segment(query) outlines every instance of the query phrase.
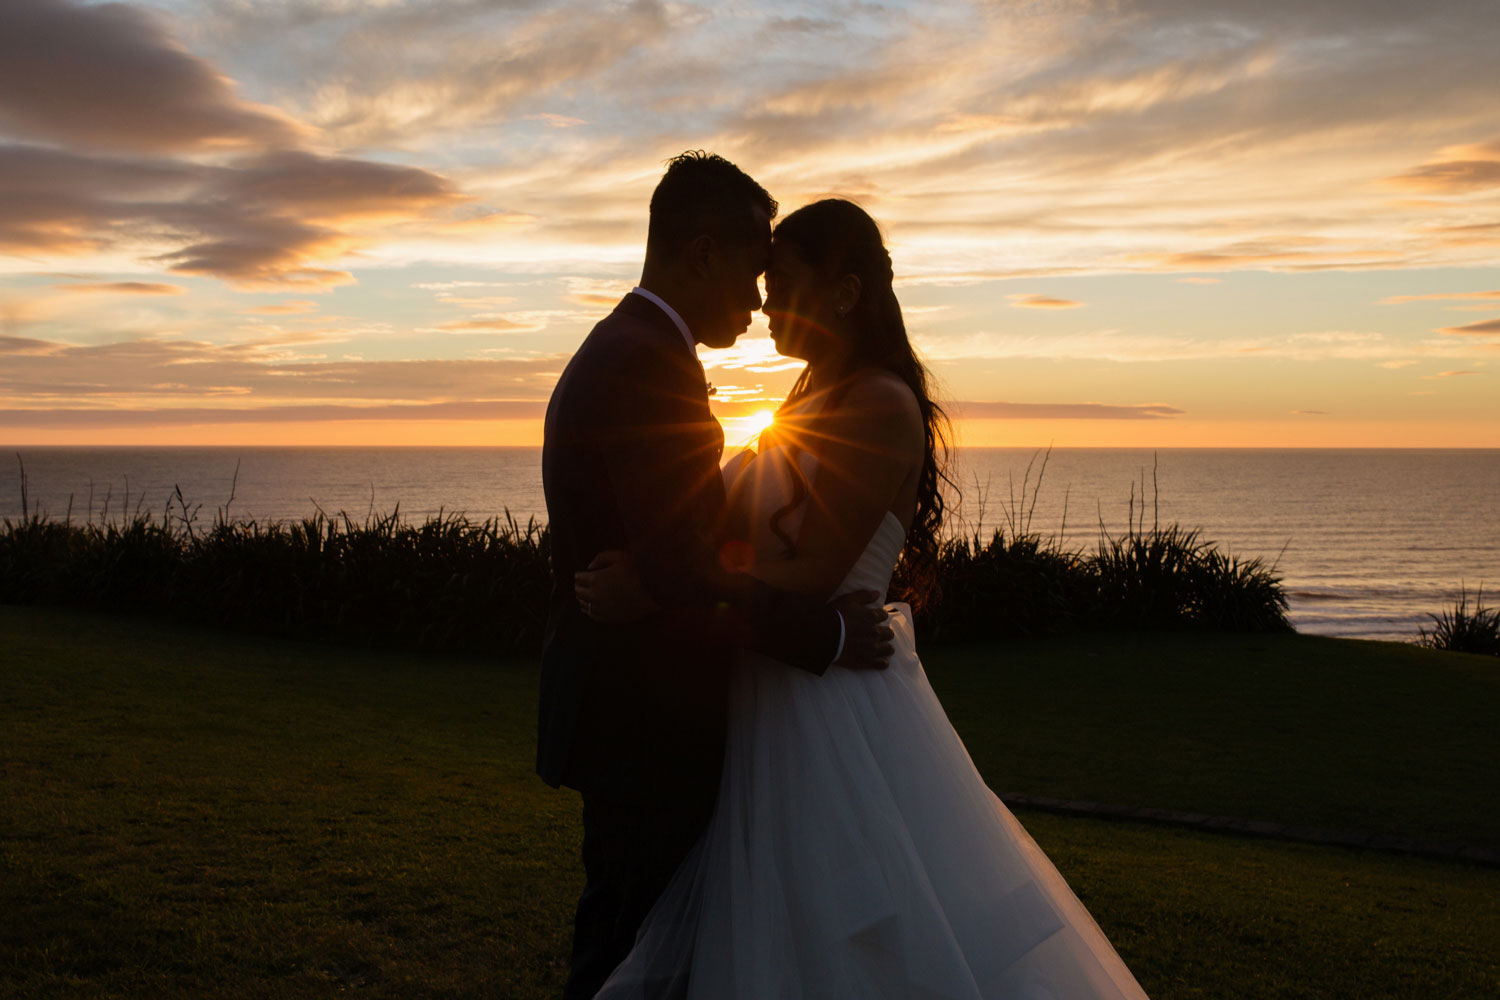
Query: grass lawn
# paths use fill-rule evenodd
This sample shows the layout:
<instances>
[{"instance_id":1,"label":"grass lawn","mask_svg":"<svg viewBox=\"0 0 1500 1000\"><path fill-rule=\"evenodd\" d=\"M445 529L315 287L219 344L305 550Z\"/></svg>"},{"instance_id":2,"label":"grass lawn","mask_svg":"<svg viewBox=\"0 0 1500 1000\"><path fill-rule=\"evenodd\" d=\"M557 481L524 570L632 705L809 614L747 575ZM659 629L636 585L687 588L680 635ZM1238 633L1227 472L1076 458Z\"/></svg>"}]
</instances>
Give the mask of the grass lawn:
<instances>
[{"instance_id":1,"label":"grass lawn","mask_svg":"<svg viewBox=\"0 0 1500 1000\"><path fill-rule=\"evenodd\" d=\"M547 789L531 773L536 671L528 664L338 649L35 608L0 607L0 996L239 997L554 997L563 978L572 903L579 888L577 798ZM975 757L994 787L1295 821L1495 841L1494 822L1474 800L1495 782L1494 744L1476 726L1498 706L1493 666L1461 657L1323 640L1159 637L1061 640L934 652L928 665ZM1500 993L1500 869L1023 812L1021 817L1087 903L1153 998L1492 997Z\"/></svg>"},{"instance_id":2,"label":"grass lawn","mask_svg":"<svg viewBox=\"0 0 1500 1000\"><path fill-rule=\"evenodd\" d=\"M1408 645L1293 635L1124 635L1022 641L967 648L941 648L923 656L930 678L983 775L999 791L1164 808L1500 848L1500 815L1491 792L1500 786L1500 659L1435 651Z\"/></svg>"}]
</instances>

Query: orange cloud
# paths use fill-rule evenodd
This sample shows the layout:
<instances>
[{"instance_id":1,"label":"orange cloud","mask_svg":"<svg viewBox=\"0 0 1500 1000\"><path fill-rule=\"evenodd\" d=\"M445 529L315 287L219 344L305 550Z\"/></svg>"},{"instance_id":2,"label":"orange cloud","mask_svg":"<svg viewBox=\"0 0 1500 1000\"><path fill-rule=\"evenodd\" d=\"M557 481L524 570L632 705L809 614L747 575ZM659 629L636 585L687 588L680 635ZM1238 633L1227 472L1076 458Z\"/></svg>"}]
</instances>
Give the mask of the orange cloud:
<instances>
[{"instance_id":1,"label":"orange cloud","mask_svg":"<svg viewBox=\"0 0 1500 1000\"><path fill-rule=\"evenodd\" d=\"M242 423L292 423L357 420L495 420L538 419L545 414L546 400L483 400L455 402L355 405L334 404L227 407L216 408L202 407L0 409L0 428L105 428Z\"/></svg>"},{"instance_id":2,"label":"orange cloud","mask_svg":"<svg viewBox=\"0 0 1500 1000\"><path fill-rule=\"evenodd\" d=\"M524 116L524 120L539 121L555 128L570 128L588 124L586 120L576 117L544 112Z\"/></svg>"},{"instance_id":3,"label":"orange cloud","mask_svg":"<svg viewBox=\"0 0 1500 1000\"><path fill-rule=\"evenodd\" d=\"M1011 294L1007 296L1013 308L1030 308L1063 309L1077 308L1083 306L1082 302L1036 294Z\"/></svg>"},{"instance_id":4,"label":"orange cloud","mask_svg":"<svg viewBox=\"0 0 1500 1000\"><path fill-rule=\"evenodd\" d=\"M615 306L621 297L607 294L595 293L578 293L569 296L570 301L583 306L607 309Z\"/></svg>"},{"instance_id":5,"label":"orange cloud","mask_svg":"<svg viewBox=\"0 0 1500 1000\"><path fill-rule=\"evenodd\" d=\"M1481 161L1454 161L1426 165L1393 179L1393 182L1409 187L1448 192L1462 191L1500 186L1500 160L1485 160Z\"/></svg>"},{"instance_id":6,"label":"orange cloud","mask_svg":"<svg viewBox=\"0 0 1500 1000\"><path fill-rule=\"evenodd\" d=\"M187 189L199 168L166 160L150 161L92 156L32 146L0 145L0 247L27 253L86 253L112 242L143 213L135 206L144 201L167 205Z\"/></svg>"},{"instance_id":7,"label":"orange cloud","mask_svg":"<svg viewBox=\"0 0 1500 1000\"><path fill-rule=\"evenodd\" d=\"M123 159L0 144L0 246L28 253L76 254L118 244L135 244L145 234L174 248L155 255L177 273L213 276L250 289L285 285L324 287L353 281L349 272L320 266L318 262L346 254L365 239L358 227L373 220L415 219L465 200L445 178L420 169L302 153L282 152L214 166L191 161Z\"/></svg>"},{"instance_id":8,"label":"orange cloud","mask_svg":"<svg viewBox=\"0 0 1500 1000\"><path fill-rule=\"evenodd\" d=\"M1441 234L1437 242L1443 246L1462 247L1500 245L1500 223L1483 223L1432 227L1428 228L1430 232Z\"/></svg>"},{"instance_id":9,"label":"orange cloud","mask_svg":"<svg viewBox=\"0 0 1500 1000\"><path fill-rule=\"evenodd\" d=\"M1390 185L1404 188L1441 193L1460 193L1500 186L1500 139L1486 143L1455 147L1442 151L1448 154L1447 158L1425 164L1387 180Z\"/></svg>"},{"instance_id":10,"label":"orange cloud","mask_svg":"<svg viewBox=\"0 0 1500 1000\"><path fill-rule=\"evenodd\" d=\"M1371 247L1347 248L1329 246L1329 241L1314 237L1286 236L1236 242L1214 250L1183 252L1139 258L1149 263L1171 270L1217 270L1266 269L1298 271L1392 267L1405 262L1400 252Z\"/></svg>"},{"instance_id":11,"label":"orange cloud","mask_svg":"<svg viewBox=\"0 0 1500 1000\"><path fill-rule=\"evenodd\" d=\"M0 356L5 378L0 383L0 405L16 408L94 408L99 406L150 407L154 398L170 394L176 406L189 396L220 397L230 391L246 397L243 405L318 403L349 405L408 404L507 397L546 400L556 379L561 359L551 355L472 359L383 361L310 359L293 354L290 347L348 339L350 333L338 330L286 331L272 328L230 345L168 338L140 339L92 345L78 345L14 336L0 336ZM169 384L181 387L168 393L155 387Z\"/></svg>"},{"instance_id":12,"label":"orange cloud","mask_svg":"<svg viewBox=\"0 0 1500 1000\"><path fill-rule=\"evenodd\" d=\"M1500 290L1463 293L1440 293L1391 296L1380 300L1377 304L1401 304L1420 301L1479 300L1500 299Z\"/></svg>"},{"instance_id":13,"label":"orange cloud","mask_svg":"<svg viewBox=\"0 0 1500 1000\"><path fill-rule=\"evenodd\" d=\"M46 356L56 354L65 350L65 345L31 338L0 335L0 356Z\"/></svg>"},{"instance_id":14,"label":"orange cloud","mask_svg":"<svg viewBox=\"0 0 1500 1000\"><path fill-rule=\"evenodd\" d=\"M281 314L304 314L316 311L318 307L316 302L308 300L294 300L281 303L264 305L253 307L248 311L258 314L276 315Z\"/></svg>"},{"instance_id":15,"label":"orange cloud","mask_svg":"<svg viewBox=\"0 0 1500 1000\"><path fill-rule=\"evenodd\" d=\"M568 291L568 300L592 310L611 310L635 283L629 280L612 280L569 276L562 280Z\"/></svg>"},{"instance_id":16,"label":"orange cloud","mask_svg":"<svg viewBox=\"0 0 1500 1000\"><path fill-rule=\"evenodd\" d=\"M184 293L185 289L175 284L131 281L99 283L76 283L60 284L53 287L63 291L86 293L112 293L154 295L179 295Z\"/></svg>"},{"instance_id":17,"label":"orange cloud","mask_svg":"<svg viewBox=\"0 0 1500 1000\"><path fill-rule=\"evenodd\" d=\"M973 420L1083 419L1090 420L1150 420L1168 418L1184 414L1183 410L1159 404L1113 405L1094 403L1067 404L1055 403L1023 403L992 401L963 401L950 404L951 411L960 419Z\"/></svg>"},{"instance_id":18,"label":"orange cloud","mask_svg":"<svg viewBox=\"0 0 1500 1000\"><path fill-rule=\"evenodd\" d=\"M280 151L236 164L234 169L219 173L213 191L218 196L294 218L322 222L342 222L358 219L386 219L417 216L429 209L466 200L446 179L422 169L341 157L326 157L300 151Z\"/></svg>"},{"instance_id":19,"label":"orange cloud","mask_svg":"<svg viewBox=\"0 0 1500 1000\"><path fill-rule=\"evenodd\" d=\"M264 290L287 286L318 290L354 283L356 279L348 271L311 266L304 262L308 257L336 256L350 248L348 241L333 233L322 233L289 223L283 228L289 237L283 241L265 241L225 239L197 243L157 258L169 262L174 273L218 277L246 290Z\"/></svg>"},{"instance_id":20,"label":"orange cloud","mask_svg":"<svg viewBox=\"0 0 1500 1000\"><path fill-rule=\"evenodd\" d=\"M461 333L508 333L532 331L540 329L540 325L510 319L500 316L482 316L470 319L450 321L438 324L439 329Z\"/></svg>"},{"instance_id":21,"label":"orange cloud","mask_svg":"<svg viewBox=\"0 0 1500 1000\"><path fill-rule=\"evenodd\" d=\"M1496 319L1450 327L1442 328L1439 332L1452 335L1473 335L1477 336L1500 335L1500 319Z\"/></svg>"}]
</instances>

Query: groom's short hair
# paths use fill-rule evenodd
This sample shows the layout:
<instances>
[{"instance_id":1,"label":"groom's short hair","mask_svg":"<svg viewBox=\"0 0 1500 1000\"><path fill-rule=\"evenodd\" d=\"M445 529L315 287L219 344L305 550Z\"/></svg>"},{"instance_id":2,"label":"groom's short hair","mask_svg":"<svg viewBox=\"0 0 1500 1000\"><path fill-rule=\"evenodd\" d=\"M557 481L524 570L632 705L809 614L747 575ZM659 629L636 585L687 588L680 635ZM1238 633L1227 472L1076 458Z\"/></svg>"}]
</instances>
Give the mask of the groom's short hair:
<instances>
[{"instance_id":1,"label":"groom's short hair","mask_svg":"<svg viewBox=\"0 0 1500 1000\"><path fill-rule=\"evenodd\" d=\"M672 253L684 243L701 235L709 235L723 241L746 240L755 236L755 209L764 211L768 219L776 217L777 203L764 188L733 163L715 154L694 150L672 157L650 200L647 252Z\"/></svg>"}]
</instances>

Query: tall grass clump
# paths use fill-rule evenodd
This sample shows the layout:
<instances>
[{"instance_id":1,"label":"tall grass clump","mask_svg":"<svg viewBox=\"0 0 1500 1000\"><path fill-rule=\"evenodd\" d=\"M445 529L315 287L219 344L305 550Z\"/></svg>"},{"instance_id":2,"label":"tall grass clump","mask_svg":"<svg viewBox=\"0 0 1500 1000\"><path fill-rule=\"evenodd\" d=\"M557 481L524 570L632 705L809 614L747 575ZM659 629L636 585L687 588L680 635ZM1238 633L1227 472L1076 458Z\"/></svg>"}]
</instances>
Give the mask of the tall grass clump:
<instances>
[{"instance_id":1,"label":"tall grass clump","mask_svg":"<svg viewBox=\"0 0 1500 1000\"><path fill-rule=\"evenodd\" d=\"M1161 526L1154 498L1152 528L1145 528L1144 481L1139 499L1132 484L1126 533L1113 537L1100 520L1098 549L1088 562L1097 587L1096 610L1102 621L1117 626L1152 628L1194 627L1213 630L1266 632L1291 630L1286 615L1288 604L1278 576L1258 558L1243 559L1223 552L1196 529L1188 530L1175 523Z\"/></svg>"},{"instance_id":2,"label":"tall grass clump","mask_svg":"<svg viewBox=\"0 0 1500 1000\"><path fill-rule=\"evenodd\" d=\"M28 508L23 467L22 519L5 519L0 534L0 602L55 604L164 615L205 624L406 648L481 651L530 656L540 650L550 578L548 532L533 519L522 525L510 516L478 522L447 512L412 525L396 511L355 521L344 513L331 516L318 508L314 516L290 523L231 519L228 502L206 527L198 523L199 507L189 505L177 490L157 518L141 507L114 520L56 521Z\"/></svg>"},{"instance_id":3,"label":"tall grass clump","mask_svg":"<svg viewBox=\"0 0 1500 1000\"><path fill-rule=\"evenodd\" d=\"M1003 524L985 540L976 529L966 527L943 544L939 556L939 594L911 594L899 574L892 592L919 600L918 630L930 639L962 641L1004 635L1041 635L1100 629L1173 629L1264 632L1290 632L1287 601L1279 575L1259 558L1241 559L1176 523L1161 525L1155 513L1149 528L1145 520L1144 481L1139 497L1132 483L1126 532L1116 536L1105 529L1101 516L1097 545L1092 553L1065 546L1067 507L1065 496L1063 522L1055 536L1035 530L1032 517L1050 449L1032 481L1034 461L1028 466L1018 495L1013 486L1002 504ZM987 489L976 483L982 524Z\"/></svg>"},{"instance_id":4,"label":"tall grass clump","mask_svg":"<svg viewBox=\"0 0 1500 1000\"><path fill-rule=\"evenodd\" d=\"M1486 608L1483 602L1483 587L1479 588L1473 610L1469 606L1466 589L1461 585L1459 597L1451 608L1428 616L1433 622L1432 631L1420 627L1418 644L1435 649L1500 656L1500 609Z\"/></svg>"},{"instance_id":5,"label":"tall grass clump","mask_svg":"<svg viewBox=\"0 0 1500 1000\"><path fill-rule=\"evenodd\" d=\"M955 502L951 531L939 546L934 588L916 593L899 568L890 588L894 598L911 603L920 633L932 640L981 638L999 635L1044 635L1063 631L1063 624L1081 620L1092 596L1084 556L1063 547L1060 536L1045 536L1032 528L1035 506L1045 473L1048 455L1038 468L1035 455L1025 471L1018 493L1013 479L1000 503L1002 527L992 529L988 539L981 533L991 494L991 484L974 481L972 492L973 521L964 516L965 505ZM1062 528L1066 528L1066 502Z\"/></svg>"}]
</instances>

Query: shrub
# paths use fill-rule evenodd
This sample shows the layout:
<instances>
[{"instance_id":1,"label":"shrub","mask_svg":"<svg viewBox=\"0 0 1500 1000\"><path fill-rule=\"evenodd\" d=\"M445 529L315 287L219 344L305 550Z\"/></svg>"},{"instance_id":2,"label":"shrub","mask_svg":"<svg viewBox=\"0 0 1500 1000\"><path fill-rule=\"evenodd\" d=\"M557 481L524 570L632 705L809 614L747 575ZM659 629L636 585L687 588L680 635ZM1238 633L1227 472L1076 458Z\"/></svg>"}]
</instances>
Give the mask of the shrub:
<instances>
[{"instance_id":1,"label":"shrub","mask_svg":"<svg viewBox=\"0 0 1500 1000\"><path fill-rule=\"evenodd\" d=\"M1032 528L1032 518L1051 450L1028 463L1018 492L1013 481L1000 505L1005 529L995 530L986 543L974 529L945 542L939 553L938 586L931 594L911 595L899 573L892 585L894 598L921 597L916 623L920 636L936 641L982 639L1002 635L1042 635L1092 629L1183 629L1270 632L1291 631L1281 579L1258 558L1242 560L1176 524L1145 526L1144 475L1139 496L1132 483L1126 533L1113 537L1101 522L1096 549L1091 555L1065 548L1067 497L1058 535L1044 536ZM978 519L982 523L989 487L975 482Z\"/></svg>"},{"instance_id":2,"label":"shrub","mask_svg":"<svg viewBox=\"0 0 1500 1000\"><path fill-rule=\"evenodd\" d=\"M232 520L227 502L205 529L179 490L159 519L139 508L111 522L58 523L28 509L22 469L23 518L0 527L0 603L39 602L164 615L206 624L367 644L535 656L541 647L551 580L548 531L533 519L521 526L511 515L478 523L444 512L419 524L406 523L397 510L355 522L346 514L315 516L291 523ZM1029 467L1019 499L1013 493L1004 509L1006 527L984 540L976 529L947 537L939 547L936 580L915 593L898 566L890 597L917 605L916 625L924 641L963 641L1108 628L1287 631L1286 600L1278 577L1257 559L1241 561L1175 524L1146 529L1132 490L1132 521L1125 535L1113 538L1102 527L1095 553L1074 552L1030 529L1036 496Z\"/></svg>"},{"instance_id":3,"label":"shrub","mask_svg":"<svg viewBox=\"0 0 1500 1000\"><path fill-rule=\"evenodd\" d=\"M1473 610L1469 608L1466 590L1461 584L1460 596L1451 609L1444 609L1437 615L1429 614L1435 626L1430 633L1426 628L1419 629L1418 644L1436 649L1500 656L1500 610L1485 607L1483 601L1483 588L1479 588Z\"/></svg>"},{"instance_id":4,"label":"shrub","mask_svg":"<svg viewBox=\"0 0 1500 1000\"><path fill-rule=\"evenodd\" d=\"M61 524L24 510L21 521L4 520L0 536L0 603L37 602L160 614L206 624L406 648L486 651L533 657L541 646L550 580L548 533L532 519L523 526L508 515L477 524L460 515L441 514L417 526L403 521L398 510L357 523L344 514L332 517L319 510L315 516L291 524L228 520L226 507L206 531L196 526L196 510L183 503L179 492L177 513L170 508L158 520L138 510L120 522Z\"/></svg>"}]
</instances>

